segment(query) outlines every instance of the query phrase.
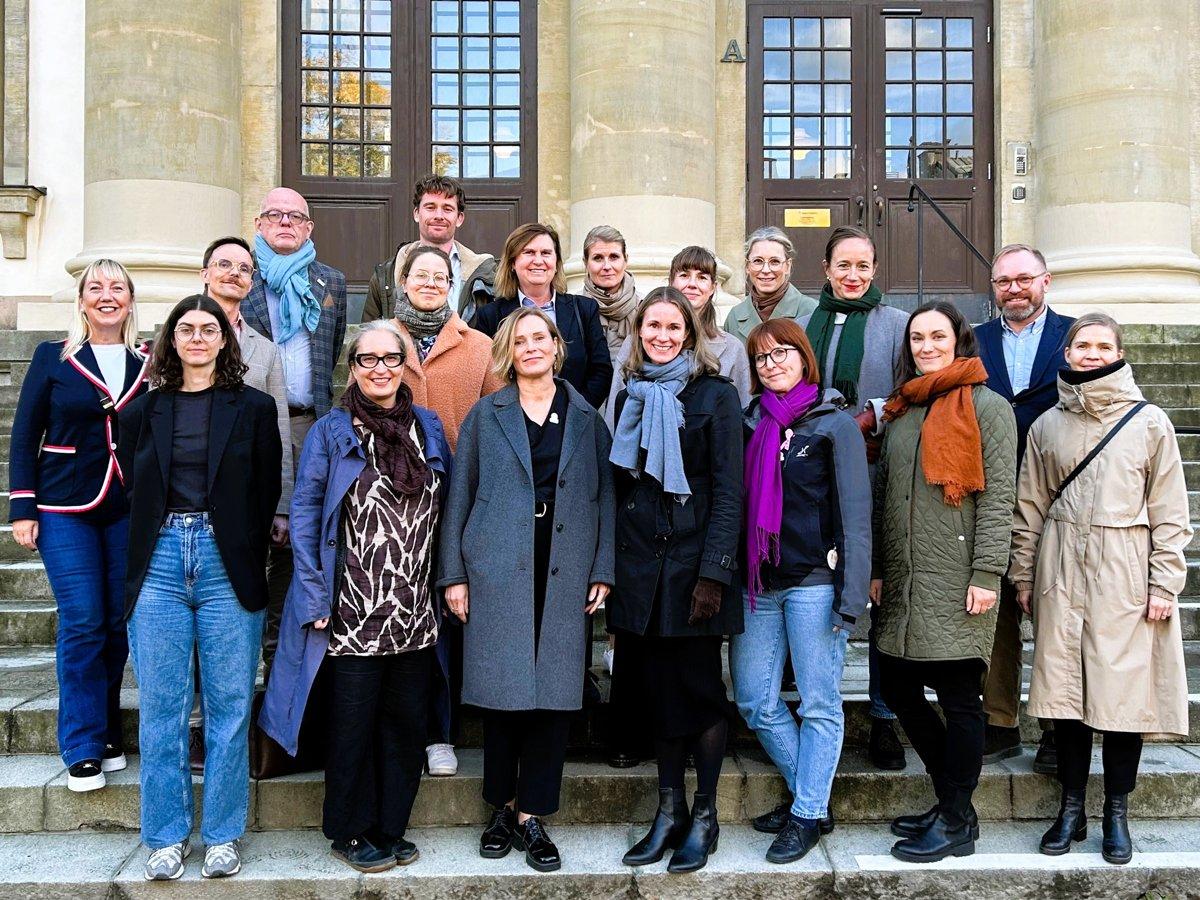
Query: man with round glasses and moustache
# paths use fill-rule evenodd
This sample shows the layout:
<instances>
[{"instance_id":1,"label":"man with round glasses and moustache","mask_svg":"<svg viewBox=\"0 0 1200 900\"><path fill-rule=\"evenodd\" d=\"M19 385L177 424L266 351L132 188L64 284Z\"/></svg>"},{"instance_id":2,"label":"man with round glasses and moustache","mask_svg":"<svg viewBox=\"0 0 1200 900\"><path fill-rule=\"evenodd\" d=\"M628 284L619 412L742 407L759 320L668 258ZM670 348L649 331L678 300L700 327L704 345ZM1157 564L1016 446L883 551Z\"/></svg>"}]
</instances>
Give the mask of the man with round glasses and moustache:
<instances>
[{"instance_id":1,"label":"man with round glasses and moustache","mask_svg":"<svg viewBox=\"0 0 1200 900\"><path fill-rule=\"evenodd\" d=\"M1063 358L1065 339L1073 318L1059 315L1046 305L1045 295L1052 279L1042 252L1027 244L1010 244L1000 249L993 260L991 281L998 317L975 327L981 357L988 374L987 386L1010 402L1016 418L1018 437L1018 472L1025 448L1027 433L1035 420L1058 402L1057 377ZM1013 586L1003 579L995 639L983 695L988 720L983 760L985 765L1021 754L1018 720L1022 668L1020 626L1021 613ZM1033 766L1036 772L1055 774L1057 755L1050 723L1042 721L1043 733Z\"/></svg>"}]
</instances>

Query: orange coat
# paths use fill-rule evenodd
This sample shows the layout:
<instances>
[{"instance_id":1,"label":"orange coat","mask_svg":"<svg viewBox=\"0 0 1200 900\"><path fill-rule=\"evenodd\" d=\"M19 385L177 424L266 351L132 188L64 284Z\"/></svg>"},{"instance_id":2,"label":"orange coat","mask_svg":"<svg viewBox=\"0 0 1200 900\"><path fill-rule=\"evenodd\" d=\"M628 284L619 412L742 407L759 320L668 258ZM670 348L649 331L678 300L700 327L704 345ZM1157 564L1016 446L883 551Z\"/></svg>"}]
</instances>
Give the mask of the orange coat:
<instances>
[{"instance_id":1,"label":"orange coat","mask_svg":"<svg viewBox=\"0 0 1200 900\"><path fill-rule=\"evenodd\" d=\"M420 361L414 343L405 326L398 320L393 320L403 335L407 352L402 381L412 390L414 403L430 409L439 416L452 451L456 448L459 430L468 413L479 399L500 389L505 383L490 373L492 340L484 334L469 327L457 313L452 313L424 361Z\"/></svg>"}]
</instances>

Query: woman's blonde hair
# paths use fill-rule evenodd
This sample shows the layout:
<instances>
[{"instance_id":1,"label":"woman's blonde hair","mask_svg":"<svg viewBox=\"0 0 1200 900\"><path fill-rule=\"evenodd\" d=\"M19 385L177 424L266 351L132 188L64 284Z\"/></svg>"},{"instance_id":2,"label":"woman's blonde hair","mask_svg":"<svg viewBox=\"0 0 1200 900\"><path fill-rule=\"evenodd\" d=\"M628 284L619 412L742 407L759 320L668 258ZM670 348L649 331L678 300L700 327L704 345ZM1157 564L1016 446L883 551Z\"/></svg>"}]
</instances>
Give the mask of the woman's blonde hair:
<instances>
[{"instance_id":1,"label":"woman's blonde hair","mask_svg":"<svg viewBox=\"0 0 1200 900\"><path fill-rule=\"evenodd\" d=\"M75 303L75 312L68 330L68 334L61 356L63 360L75 353L91 336L90 324L83 309L82 296L88 282L99 276L124 282L129 292L130 299L129 313L122 327L121 342L131 351L136 351L139 346L134 285L125 267L113 259L100 258L89 264L80 274L77 279L77 295Z\"/></svg>"},{"instance_id":2,"label":"woman's blonde hair","mask_svg":"<svg viewBox=\"0 0 1200 900\"><path fill-rule=\"evenodd\" d=\"M516 380L516 372L513 360L517 327L521 320L528 317L536 317L545 324L555 345L555 357L553 365L554 376L559 374L565 362L567 351L566 345L553 320L539 308L521 306L501 321L493 340L492 351L492 374L509 384Z\"/></svg>"},{"instance_id":3,"label":"woman's blonde hair","mask_svg":"<svg viewBox=\"0 0 1200 900\"><path fill-rule=\"evenodd\" d=\"M1114 336L1117 351L1123 351L1123 337L1121 325L1112 317L1104 313L1096 311L1085 313L1079 316L1069 328L1064 344L1068 349L1081 329L1091 326L1101 326L1110 329Z\"/></svg>"},{"instance_id":4,"label":"woman's blonde hair","mask_svg":"<svg viewBox=\"0 0 1200 900\"><path fill-rule=\"evenodd\" d=\"M685 295L674 287L665 286L652 289L641 302L634 315L631 325L632 342L629 356L621 370L627 382L634 374L640 374L647 360L640 336L640 331L649 308L660 303L671 305L678 309L683 317L687 333L681 350L693 350L693 366L692 375L705 374L716 375L720 373L719 362L711 349L700 320Z\"/></svg>"},{"instance_id":5,"label":"woman's blonde hair","mask_svg":"<svg viewBox=\"0 0 1200 900\"><path fill-rule=\"evenodd\" d=\"M539 223L526 223L513 230L506 240L498 265L494 283L495 297L515 300L518 296L519 283L515 271L515 260L531 241L541 235L551 237L556 257L556 268L552 286L556 293L566 293L567 286L561 244L557 232L550 226Z\"/></svg>"}]
</instances>

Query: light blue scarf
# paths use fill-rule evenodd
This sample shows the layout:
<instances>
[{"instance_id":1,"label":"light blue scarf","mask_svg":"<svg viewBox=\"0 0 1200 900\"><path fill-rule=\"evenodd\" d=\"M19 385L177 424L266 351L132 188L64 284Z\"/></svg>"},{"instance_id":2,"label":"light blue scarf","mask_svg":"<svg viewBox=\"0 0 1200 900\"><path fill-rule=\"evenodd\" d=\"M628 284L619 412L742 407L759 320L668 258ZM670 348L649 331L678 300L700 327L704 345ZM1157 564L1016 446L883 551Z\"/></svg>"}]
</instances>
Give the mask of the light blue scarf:
<instances>
[{"instance_id":1,"label":"light blue scarf","mask_svg":"<svg viewBox=\"0 0 1200 900\"><path fill-rule=\"evenodd\" d=\"M287 255L277 254L259 233L255 238L255 254L258 266L265 283L279 299L278 333L273 336L277 343L285 343L303 327L311 334L317 329L321 313L320 301L313 292L308 277L308 267L316 258L315 246L310 238L294 253Z\"/></svg>"},{"instance_id":2,"label":"light blue scarf","mask_svg":"<svg viewBox=\"0 0 1200 900\"><path fill-rule=\"evenodd\" d=\"M680 441L680 432L684 424L684 407L678 396L691 378L693 367L693 352L685 350L669 363L661 365L646 362L641 373L632 375L626 385L627 397L617 424L610 457L612 463L635 473L643 472L657 480L665 491L685 500L691 493L684 470ZM647 452L644 467L639 465L640 452L643 448Z\"/></svg>"}]
</instances>

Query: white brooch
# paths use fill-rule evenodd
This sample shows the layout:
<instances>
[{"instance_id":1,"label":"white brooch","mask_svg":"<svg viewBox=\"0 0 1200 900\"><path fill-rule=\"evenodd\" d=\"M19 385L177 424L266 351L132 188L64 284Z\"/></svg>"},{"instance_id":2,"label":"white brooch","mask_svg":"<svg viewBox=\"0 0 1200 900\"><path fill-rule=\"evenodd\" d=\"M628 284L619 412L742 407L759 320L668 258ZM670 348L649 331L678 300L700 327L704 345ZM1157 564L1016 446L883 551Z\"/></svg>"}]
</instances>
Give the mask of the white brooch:
<instances>
[{"instance_id":1,"label":"white brooch","mask_svg":"<svg viewBox=\"0 0 1200 900\"><path fill-rule=\"evenodd\" d=\"M555 412L551 412L549 419L550 423L555 424L555 425L559 424L559 415Z\"/></svg>"}]
</instances>

